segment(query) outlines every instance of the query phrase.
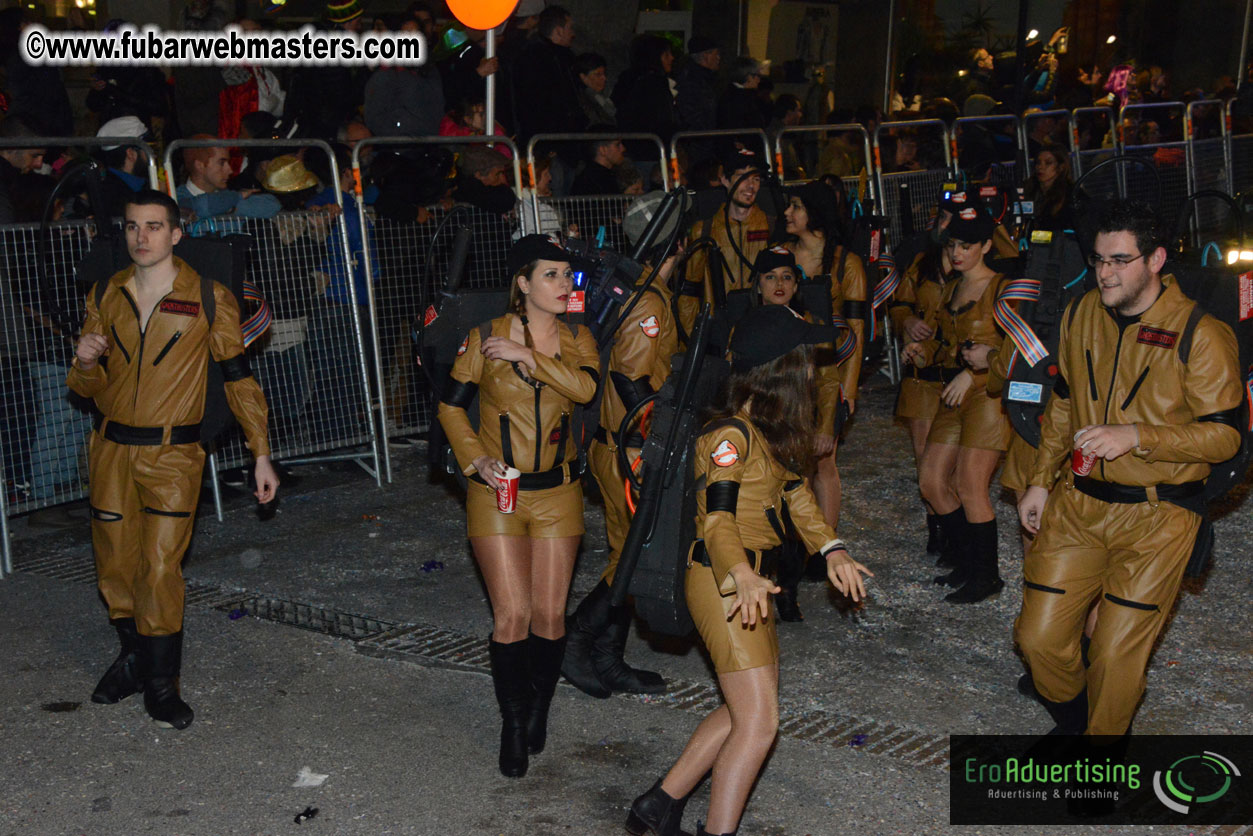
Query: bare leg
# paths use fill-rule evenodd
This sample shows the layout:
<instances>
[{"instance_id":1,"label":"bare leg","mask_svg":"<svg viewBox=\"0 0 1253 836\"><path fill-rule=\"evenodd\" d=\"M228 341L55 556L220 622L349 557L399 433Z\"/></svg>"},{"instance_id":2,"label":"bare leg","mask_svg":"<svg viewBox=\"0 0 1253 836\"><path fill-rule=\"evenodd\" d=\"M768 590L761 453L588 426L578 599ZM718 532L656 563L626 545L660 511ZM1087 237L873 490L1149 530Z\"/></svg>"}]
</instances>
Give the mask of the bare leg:
<instances>
[{"instance_id":1,"label":"bare leg","mask_svg":"<svg viewBox=\"0 0 1253 836\"><path fill-rule=\"evenodd\" d=\"M956 465L956 491L967 520L972 523L988 522L995 519L995 513L991 503L989 487L994 473L1002 455L1002 451L959 447Z\"/></svg>"},{"instance_id":2,"label":"bare leg","mask_svg":"<svg viewBox=\"0 0 1253 836\"><path fill-rule=\"evenodd\" d=\"M710 804L705 828L714 833L730 833L737 829L750 791L776 738L778 726L778 668L776 664L719 675L719 681L730 713L731 729L714 762Z\"/></svg>"},{"instance_id":3,"label":"bare leg","mask_svg":"<svg viewBox=\"0 0 1253 836\"><path fill-rule=\"evenodd\" d=\"M661 788L672 798L681 798L689 794L710 770L731 729L731 715L727 706L723 705L706 717L695 730L677 761L664 778Z\"/></svg>"},{"instance_id":4,"label":"bare leg","mask_svg":"<svg viewBox=\"0 0 1253 836\"><path fill-rule=\"evenodd\" d=\"M947 444L927 443L924 448L919 469L919 477L920 487L924 501L938 514L949 514L961 507L961 501L953 484L956 465L960 448L955 445Z\"/></svg>"},{"instance_id":5,"label":"bare leg","mask_svg":"<svg viewBox=\"0 0 1253 836\"><path fill-rule=\"evenodd\" d=\"M565 634L565 609L580 539L580 536L560 538L538 538L530 540L531 554L530 601L530 629L535 635L548 639L559 639Z\"/></svg>"},{"instance_id":6,"label":"bare leg","mask_svg":"<svg viewBox=\"0 0 1253 836\"><path fill-rule=\"evenodd\" d=\"M836 447L827 455L817 459L816 471L813 480L813 489L825 520L837 531L842 498L842 486L837 464L838 442Z\"/></svg>"},{"instance_id":7,"label":"bare leg","mask_svg":"<svg viewBox=\"0 0 1253 836\"><path fill-rule=\"evenodd\" d=\"M492 637L497 642L507 644L526 639L531 619L531 539L524 536L495 535L471 538L471 547L484 578L493 612L494 626Z\"/></svg>"}]
</instances>

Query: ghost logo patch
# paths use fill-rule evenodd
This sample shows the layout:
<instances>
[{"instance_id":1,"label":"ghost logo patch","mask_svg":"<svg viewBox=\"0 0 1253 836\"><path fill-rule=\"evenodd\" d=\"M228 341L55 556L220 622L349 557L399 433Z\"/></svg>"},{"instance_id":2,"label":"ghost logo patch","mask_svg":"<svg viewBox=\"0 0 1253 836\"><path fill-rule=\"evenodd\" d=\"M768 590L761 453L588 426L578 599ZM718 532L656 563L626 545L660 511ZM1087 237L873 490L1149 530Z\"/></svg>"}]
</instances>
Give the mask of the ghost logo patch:
<instances>
[{"instance_id":1,"label":"ghost logo patch","mask_svg":"<svg viewBox=\"0 0 1253 836\"><path fill-rule=\"evenodd\" d=\"M168 313L191 317L195 317L199 314L200 308L200 303L191 301L173 300L165 300L159 305L159 310L164 313Z\"/></svg>"},{"instance_id":2,"label":"ghost logo patch","mask_svg":"<svg viewBox=\"0 0 1253 836\"><path fill-rule=\"evenodd\" d=\"M715 464L720 467L728 467L738 462L739 456L737 448L730 440L724 439L716 447L711 457Z\"/></svg>"},{"instance_id":3,"label":"ghost logo patch","mask_svg":"<svg viewBox=\"0 0 1253 836\"><path fill-rule=\"evenodd\" d=\"M1139 330L1137 338L1138 343L1169 349L1175 346L1178 336L1176 332L1164 330L1142 325Z\"/></svg>"},{"instance_id":4,"label":"ghost logo patch","mask_svg":"<svg viewBox=\"0 0 1253 836\"><path fill-rule=\"evenodd\" d=\"M639 323L639 324L645 335L650 338L654 338L658 336L660 330L658 320L656 315L651 315Z\"/></svg>"},{"instance_id":5,"label":"ghost logo patch","mask_svg":"<svg viewBox=\"0 0 1253 836\"><path fill-rule=\"evenodd\" d=\"M459 347L457 352L457 356L461 356L466 352L468 345L468 335L463 340Z\"/></svg>"},{"instance_id":6,"label":"ghost logo patch","mask_svg":"<svg viewBox=\"0 0 1253 836\"><path fill-rule=\"evenodd\" d=\"M550 434L548 443L551 445L559 444L563 440L564 434L562 430L559 428L553 430Z\"/></svg>"}]
</instances>

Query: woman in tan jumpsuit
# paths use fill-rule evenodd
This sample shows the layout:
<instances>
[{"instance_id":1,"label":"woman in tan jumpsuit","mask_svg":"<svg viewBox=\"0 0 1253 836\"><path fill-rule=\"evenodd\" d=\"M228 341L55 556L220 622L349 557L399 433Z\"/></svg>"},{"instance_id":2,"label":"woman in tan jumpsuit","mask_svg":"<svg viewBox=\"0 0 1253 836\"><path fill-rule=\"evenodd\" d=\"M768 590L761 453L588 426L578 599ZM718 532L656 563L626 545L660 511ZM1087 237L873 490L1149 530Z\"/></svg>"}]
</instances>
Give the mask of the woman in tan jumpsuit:
<instances>
[{"instance_id":1,"label":"woman in tan jumpsuit","mask_svg":"<svg viewBox=\"0 0 1253 836\"><path fill-rule=\"evenodd\" d=\"M784 245L796 255L796 264L810 280L830 279L832 291L832 313L846 319L856 335L856 350L840 368L838 398L841 405L846 405L848 418L855 413L865 336L864 331L867 284L865 268L859 255L846 250L840 240L836 198L830 186L815 180L791 191L789 204L785 211L786 231L797 239ZM838 528L842 489L837 463L838 442L843 430L843 410L837 409L833 432L821 426L815 438L817 465L814 481L814 490L828 523Z\"/></svg>"},{"instance_id":2,"label":"woman in tan jumpsuit","mask_svg":"<svg viewBox=\"0 0 1253 836\"><path fill-rule=\"evenodd\" d=\"M528 754L541 752L546 740L547 716L564 652L566 600L583 527L583 506L576 443L572 436L574 410L594 397L599 375L597 348L589 331L561 321L574 283L567 253L546 235L529 235L515 243L508 257L513 283L509 313L469 332L460 351L437 414L463 471L468 477L467 532L490 597L494 622L490 653L493 681L503 720L499 767L504 775L518 778L526 773ZM497 508L496 488L508 465L522 471L514 514L501 513ZM477 432L467 412L476 394L479 400Z\"/></svg>"},{"instance_id":3,"label":"woman in tan jumpsuit","mask_svg":"<svg viewBox=\"0 0 1253 836\"><path fill-rule=\"evenodd\" d=\"M1010 427L1000 400L987 393L987 348L999 348L1003 338L993 318L993 306L1003 280L983 259L992 248L993 220L983 208L973 203L959 210L949 224L949 255L960 278L945 288L936 337L925 342L908 342L902 353L907 362L926 367L940 357L946 369L957 370L941 392L942 405L931 426L920 467L923 497L940 516L946 539L966 546L957 556L958 570L936 581L961 587L945 597L951 603L974 603L999 592L1003 585L998 569L996 523L988 486L1009 440Z\"/></svg>"},{"instance_id":4,"label":"woman in tan jumpsuit","mask_svg":"<svg viewBox=\"0 0 1253 836\"><path fill-rule=\"evenodd\" d=\"M889 307L894 333L903 335L905 339L923 342L935 336L945 286L949 283L952 267L947 248L932 243L906 270ZM902 375L895 412L896 419L903 423L909 432L919 479L921 475L922 456L933 419L940 408L940 397L944 384L944 368L942 363L934 362L926 367L911 366L909 372ZM946 544L942 536L938 514L927 504L928 539L927 553L939 555Z\"/></svg>"},{"instance_id":5,"label":"woman in tan jumpsuit","mask_svg":"<svg viewBox=\"0 0 1253 836\"><path fill-rule=\"evenodd\" d=\"M822 516L811 491L797 473L812 456L814 395L812 345L832 341L834 329L807 323L782 306L753 307L739 322L731 339L732 372L695 444L694 464L697 492L697 540L690 549L685 597L695 624L712 658L726 703L701 722L667 775L633 803L626 827L632 835L676 836L687 797L712 768L711 796L706 825L698 827L698 834L734 834L750 791L778 731L778 646L776 630L769 616L769 596L779 589L763 575L762 554L780 543L782 505L786 503L795 527L809 549L825 556L830 582L857 601L865 597L861 574L871 574L853 559Z\"/></svg>"}]
</instances>

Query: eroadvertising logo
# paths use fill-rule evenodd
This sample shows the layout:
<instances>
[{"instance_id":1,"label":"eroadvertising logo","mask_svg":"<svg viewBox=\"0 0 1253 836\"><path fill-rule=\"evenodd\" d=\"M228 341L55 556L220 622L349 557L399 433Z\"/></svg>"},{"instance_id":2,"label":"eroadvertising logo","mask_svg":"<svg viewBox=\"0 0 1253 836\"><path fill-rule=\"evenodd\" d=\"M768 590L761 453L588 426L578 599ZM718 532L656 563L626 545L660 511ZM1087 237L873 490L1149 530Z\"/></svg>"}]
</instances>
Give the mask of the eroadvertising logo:
<instances>
[{"instance_id":1,"label":"eroadvertising logo","mask_svg":"<svg viewBox=\"0 0 1253 836\"><path fill-rule=\"evenodd\" d=\"M1055 736L950 736L950 824L1253 824L1253 790L1240 778L1253 760L1253 738L1242 736L1142 736L1104 738Z\"/></svg>"},{"instance_id":2,"label":"eroadvertising logo","mask_svg":"<svg viewBox=\"0 0 1253 836\"><path fill-rule=\"evenodd\" d=\"M1230 759L1214 752L1205 751L1202 755L1188 755L1177 760L1166 769L1154 771L1153 782L1154 792L1161 803L1173 811L1187 815L1194 805L1215 802L1224 797L1233 786L1233 777L1241 777L1240 771Z\"/></svg>"}]
</instances>

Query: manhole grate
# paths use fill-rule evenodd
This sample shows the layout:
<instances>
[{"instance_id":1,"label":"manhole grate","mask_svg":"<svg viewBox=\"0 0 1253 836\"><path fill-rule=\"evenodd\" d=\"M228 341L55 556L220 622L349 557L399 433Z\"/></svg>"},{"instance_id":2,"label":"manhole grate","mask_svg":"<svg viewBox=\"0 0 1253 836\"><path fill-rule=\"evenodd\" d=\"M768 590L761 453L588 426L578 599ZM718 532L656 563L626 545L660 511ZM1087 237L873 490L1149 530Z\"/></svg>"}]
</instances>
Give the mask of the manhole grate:
<instances>
[{"instance_id":1,"label":"manhole grate","mask_svg":"<svg viewBox=\"0 0 1253 836\"><path fill-rule=\"evenodd\" d=\"M780 718L780 736L835 748L849 746L864 752L890 757L913 765L946 768L948 760L948 736L929 734L900 726L824 711L789 712L784 708ZM411 662L419 665L485 673L490 673L486 640L439 627L409 624L359 641L353 646L358 652L373 657ZM660 705L704 715L721 705L721 694L715 684L671 679L666 693L657 695L618 695L650 705Z\"/></svg>"},{"instance_id":2,"label":"manhole grate","mask_svg":"<svg viewBox=\"0 0 1253 836\"><path fill-rule=\"evenodd\" d=\"M324 634L358 641L369 638L393 629L396 625L392 622L288 600L253 596L240 599L237 593L215 607L224 611L244 610L248 616Z\"/></svg>"}]
</instances>

